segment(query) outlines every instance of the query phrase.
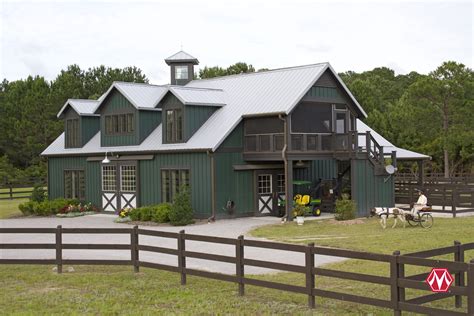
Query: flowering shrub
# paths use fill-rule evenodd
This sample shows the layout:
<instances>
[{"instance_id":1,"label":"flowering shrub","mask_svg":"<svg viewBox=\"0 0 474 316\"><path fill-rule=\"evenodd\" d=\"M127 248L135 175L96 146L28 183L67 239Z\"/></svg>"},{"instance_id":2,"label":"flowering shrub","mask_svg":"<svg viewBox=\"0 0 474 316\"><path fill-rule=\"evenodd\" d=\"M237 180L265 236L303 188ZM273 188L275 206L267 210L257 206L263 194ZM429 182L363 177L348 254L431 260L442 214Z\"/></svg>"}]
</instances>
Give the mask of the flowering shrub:
<instances>
[{"instance_id":1,"label":"flowering shrub","mask_svg":"<svg viewBox=\"0 0 474 316\"><path fill-rule=\"evenodd\" d=\"M122 209L119 213L120 214L118 214L120 218L124 218L129 217L129 216L132 211L132 209L130 208L124 208L126 209Z\"/></svg>"},{"instance_id":2,"label":"flowering shrub","mask_svg":"<svg viewBox=\"0 0 474 316\"><path fill-rule=\"evenodd\" d=\"M80 203L78 204L70 204L65 206L59 210L60 215L61 214L78 213L87 213L96 212L98 211L97 207L96 207L90 203L84 204Z\"/></svg>"}]
</instances>

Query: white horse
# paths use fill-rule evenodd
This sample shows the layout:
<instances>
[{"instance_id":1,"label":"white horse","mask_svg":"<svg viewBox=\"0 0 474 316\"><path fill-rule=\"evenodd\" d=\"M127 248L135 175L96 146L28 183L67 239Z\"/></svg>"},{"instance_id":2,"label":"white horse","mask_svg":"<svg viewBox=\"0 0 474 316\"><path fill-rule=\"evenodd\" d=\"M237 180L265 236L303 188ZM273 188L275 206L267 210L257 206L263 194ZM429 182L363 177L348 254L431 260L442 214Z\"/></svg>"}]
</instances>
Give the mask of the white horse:
<instances>
[{"instance_id":1,"label":"white horse","mask_svg":"<svg viewBox=\"0 0 474 316\"><path fill-rule=\"evenodd\" d=\"M376 216L376 215L380 217L380 223L383 229L385 229L387 225L387 221L390 216L394 216L394 223L391 228L395 228L397 224L398 220L403 223L403 226L405 229L406 225L406 219L405 214L409 213L411 213L398 208L378 207L373 207L370 212L371 216Z\"/></svg>"}]
</instances>

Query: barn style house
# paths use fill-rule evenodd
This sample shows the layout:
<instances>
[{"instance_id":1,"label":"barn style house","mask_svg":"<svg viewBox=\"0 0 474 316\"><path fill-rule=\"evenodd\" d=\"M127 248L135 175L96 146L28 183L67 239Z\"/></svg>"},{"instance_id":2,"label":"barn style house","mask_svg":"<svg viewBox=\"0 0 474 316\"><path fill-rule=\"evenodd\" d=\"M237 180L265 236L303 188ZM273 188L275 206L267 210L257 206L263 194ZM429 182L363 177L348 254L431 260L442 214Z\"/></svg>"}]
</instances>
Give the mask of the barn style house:
<instances>
[{"instance_id":1,"label":"barn style house","mask_svg":"<svg viewBox=\"0 0 474 316\"><path fill-rule=\"evenodd\" d=\"M65 131L41 154L48 158L48 190L50 198L67 197L91 202L106 212L172 201L174 196L184 184L189 187L195 218L222 218L261 215L281 216L292 207L291 203L282 203L286 196L292 197L297 190L308 190L322 199L322 211L332 211L334 199L345 192L357 202L358 216L366 216L372 206L394 206L394 190L393 179L385 168L388 163L396 166L396 161L402 159L426 159L426 156L395 147L361 121L367 115L329 63L322 63L207 79L193 80L194 67L199 61L182 50L164 60L170 68L170 84L162 85L116 82L97 100L69 99L57 115L64 123ZM305 188L296 187L295 183L307 183Z\"/></svg>"}]
</instances>

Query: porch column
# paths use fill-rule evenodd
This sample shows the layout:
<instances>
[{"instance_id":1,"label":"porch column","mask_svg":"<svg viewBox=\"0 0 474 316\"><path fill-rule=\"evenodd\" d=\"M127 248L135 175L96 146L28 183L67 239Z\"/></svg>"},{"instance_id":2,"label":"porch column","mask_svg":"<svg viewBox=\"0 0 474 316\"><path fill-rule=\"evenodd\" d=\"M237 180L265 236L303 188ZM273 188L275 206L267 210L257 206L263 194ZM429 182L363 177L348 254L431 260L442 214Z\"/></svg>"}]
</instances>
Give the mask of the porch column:
<instances>
[{"instance_id":1,"label":"porch column","mask_svg":"<svg viewBox=\"0 0 474 316\"><path fill-rule=\"evenodd\" d=\"M293 216L292 217L293 201L293 160L288 159L287 165L288 164L285 177L286 194L287 194L285 198L286 202L286 208L287 220L288 222L292 220Z\"/></svg>"}]
</instances>

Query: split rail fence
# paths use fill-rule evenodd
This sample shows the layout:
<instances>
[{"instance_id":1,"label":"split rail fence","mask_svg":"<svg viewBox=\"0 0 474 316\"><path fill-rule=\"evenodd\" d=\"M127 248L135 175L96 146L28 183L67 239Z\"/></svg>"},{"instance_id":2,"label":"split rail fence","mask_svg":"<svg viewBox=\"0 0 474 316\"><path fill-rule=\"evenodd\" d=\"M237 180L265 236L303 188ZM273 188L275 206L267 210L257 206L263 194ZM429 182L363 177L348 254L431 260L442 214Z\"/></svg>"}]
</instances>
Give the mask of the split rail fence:
<instances>
[{"instance_id":1,"label":"split rail fence","mask_svg":"<svg viewBox=\"0 0 474 316\"><path fill-rule=\"evenodd\" d=\"M401 315L402 311L422 313L433 315L474 315L474 260L465 263L465 251L474 250L474 243L462 244L456 241L453 246L402 255L397 251L390 255L321 247L317 247L312 244L300 245L245 239L242 235L236 239L201 235L187 234L183 231L177 233L143 229L137 227L129 228L58 228L0 228L0 234L55 234L55 243L0 243L0 249L46 249L55 250L55 259L12 259L0 258L0 264L56 264L58 273L62 273L63 265L131 265L136 273L142 267L151 268L179 273L182 285L186 284L187 275L202 277L236 283L239 295L244 295L246 285L256 286L303 294L307 296L309 308L315 308L315 298L319 297L375 306L394 310L394 315ZM315 255L324 255L345 258L382 262L389 265L389 276L380 276L315 267ZM338 292L315 287L316 276L321 276L369 283L388 286L390 294L389 299L384 299ZM425 280L429 272L408 276L404 274L406 266L415 266L427 268L447 268L456 280L447 293L432 293ZM250 278L245 275L245 266L266 268L305 274L305 286L300 286ZM299 265L246 258L244 251L250 247L280 250L304 254L305 260ZM130 260L113 260L67 259L63 257L63 250L69 249L130 250ZM126 234L130 236L130 244L77 244L63 243L62 238L66 234ZM199 270L187 267L187 257L235 264L235 274L231 275ZM235 256L205 253L186 250L186 241L194 241L235 246ZM177 256L177 266L141 260L139 253L143 251ZM140 244L140 236L167 238L176 240L176 248ZM422 304L454 296L454 306L458 310L450 310L427 306ZM406 289L414 289L427 291L431 293L406 300ZM448 254L453 254L453 261L429 258ZM467 305L462 310L463 300Z\"/></svg>"}]
</instances>

